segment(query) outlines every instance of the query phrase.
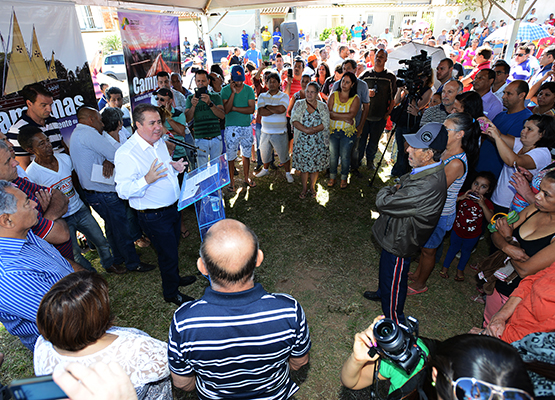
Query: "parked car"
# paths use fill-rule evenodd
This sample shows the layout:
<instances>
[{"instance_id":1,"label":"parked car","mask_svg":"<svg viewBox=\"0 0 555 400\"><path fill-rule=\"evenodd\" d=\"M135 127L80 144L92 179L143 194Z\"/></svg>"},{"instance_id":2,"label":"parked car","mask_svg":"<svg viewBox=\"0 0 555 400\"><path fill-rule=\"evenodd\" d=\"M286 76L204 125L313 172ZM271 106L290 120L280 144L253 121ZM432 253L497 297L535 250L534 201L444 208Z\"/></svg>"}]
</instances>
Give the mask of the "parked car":
<instances>
[{"instance_id":1,"label":"parked car","mask_svg":"<svg viewBox=\"0 0 555 400\"><path fill-rule=\"evenodd\" d=\"M102 73L113 78L118 80L123 81L127 79L123 52L116 52L105 56L103 61L102 68Z\"/></svg>"}]
</instances>

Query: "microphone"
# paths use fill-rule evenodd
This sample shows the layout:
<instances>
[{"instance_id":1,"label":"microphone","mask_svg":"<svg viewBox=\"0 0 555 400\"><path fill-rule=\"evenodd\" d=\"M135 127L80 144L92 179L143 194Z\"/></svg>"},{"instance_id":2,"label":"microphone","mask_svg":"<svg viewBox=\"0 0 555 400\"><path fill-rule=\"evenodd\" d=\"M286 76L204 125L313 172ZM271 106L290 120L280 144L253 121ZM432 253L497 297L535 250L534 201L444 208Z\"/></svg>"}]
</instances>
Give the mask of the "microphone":
<instances>
[{"instance_id":1,"label":"microphone","mask_svg":"<svg viewBox=\"0 0 555 400\"><path fill-rule=\"evenodd\" d=\"M161 139L164 141L170 142L171 143L177 145L194 150L199 150L206 153L207 152L195 146L175 138L166 133L167 134L162 135Z\"/></svg>"}]
</instances>

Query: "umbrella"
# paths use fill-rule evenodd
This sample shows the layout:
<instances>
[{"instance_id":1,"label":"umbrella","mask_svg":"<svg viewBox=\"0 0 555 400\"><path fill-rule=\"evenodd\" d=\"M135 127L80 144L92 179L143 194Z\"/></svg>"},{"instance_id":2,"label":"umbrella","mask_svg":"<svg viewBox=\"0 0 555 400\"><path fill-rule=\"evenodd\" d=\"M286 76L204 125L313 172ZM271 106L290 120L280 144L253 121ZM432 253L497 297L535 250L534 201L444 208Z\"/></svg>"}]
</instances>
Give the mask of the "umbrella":
<instances>
[{"instance_id":1,"label":"umbrella","mask_svg":"<svg viewBox=\"0 0 555 400\"><path fill-rule=\"evenodd\" d=\"M414 33L419 30L425 31L423 30L430 28L430 23L426 21L422 20L418 20L411 27Z\"/></svg>"},{"instance_id":2,"label":"umbrella","mask_svg":"<svg viewBox=\"0 0 555 400\"><path fill-rule=\"evenodd\" d=\"M440 61L445 58L445 53L443 49L439 47L434 47L415 42L410 42L403 46L397 48L388 54L388 60L386 66L389 70L394 72L407 66L398 62L400 61L409 59L415 55L419 55L422 50L426 51L428 56L432 56L432 68L435 68Z\"/></svg>"},{"instance_id":3,"label":"umbrella","mask_svg":"<svg viewBox=\"0 0 555 400\"><path fill-rule=\"evenodd\" d=\"M525 22L521 22L518 29L516 40L520 42L525 41L533 41L550 36L545 29L538 25L533 23ZM499 28L485 39L485 41L509 40L514 24L509 24L505 26L500 28Z\"/></svg>"}]
</instances>

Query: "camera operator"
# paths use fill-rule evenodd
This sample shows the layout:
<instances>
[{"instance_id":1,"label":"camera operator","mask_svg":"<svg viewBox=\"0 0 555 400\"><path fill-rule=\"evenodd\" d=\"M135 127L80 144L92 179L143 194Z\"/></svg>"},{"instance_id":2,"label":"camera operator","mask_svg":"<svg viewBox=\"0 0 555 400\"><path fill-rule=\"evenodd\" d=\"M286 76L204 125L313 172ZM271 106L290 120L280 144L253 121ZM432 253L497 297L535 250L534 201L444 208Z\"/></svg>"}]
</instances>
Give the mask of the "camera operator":
<instances>
[{"instance_id":1,"label":"camera operator","mask_svg":"<svg viewBox=\"0 0 555 400\"><path fill-rule=\"evenodd\" d=\"M423 86L418 90L412 99L405 82L402 80L397 80L397 91L394 101L397 106L398 110L396 119L392 113L392 118L396 124L395 137L397 145L397 160L391 171L391 176L401 176L408 172L408 156L406 152L406 147L403 135L415 131L419 126L418 113L424 109L428 104L433 94L431 89L434 83L432 70L425 76Z\"/></svg>"},{"instance_id":2,"label":"camera operator","mask_svg":"<svg viewBox=\"0 0 555 400\"><path fill-rule=\"evenodd\" d=\"M421 338L416 338L416 344L422 352L414 357L419 357L419 361L413 371L409 374L393 360L386 357L382 357L379 352L375 352L375 356L371 356L372 350L379 348L379 343L374 336L374 329L377 323L378 323L386 318L382 315L375 318L371 325L364 331L356 334L354 340L353 351L347 360L344 362L341 373L341 381L344 386L350 389L359 390L367 387L373 384L376 376L381 380L389 379L390 383L389 394L402 388L411 378L419 373L423 368L430 351L429 349ZM425 377L423 373L418 377L421 385ZM407 335L403 331L402 335Z\"/></svg>"}]
</instances>

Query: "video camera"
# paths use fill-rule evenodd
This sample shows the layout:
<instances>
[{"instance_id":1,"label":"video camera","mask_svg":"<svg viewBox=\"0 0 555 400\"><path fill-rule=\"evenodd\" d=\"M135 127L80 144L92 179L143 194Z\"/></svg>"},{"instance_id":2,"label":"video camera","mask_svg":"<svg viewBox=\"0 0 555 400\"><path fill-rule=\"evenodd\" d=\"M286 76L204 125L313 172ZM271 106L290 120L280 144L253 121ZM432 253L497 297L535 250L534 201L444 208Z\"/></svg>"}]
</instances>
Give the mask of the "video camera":
<instances>
[{"instance_id":1,"label":"video camera","mask_svg":"<svg viewBox=\"0 0 555 400\"><path fill-rule=\"evenodd\" d=\"M368 353L372 358L378 353L380 356L388 358L405 371L409 375L414 371L420 360L423 352L417 344L418 332L418 320L410 316L407 316L408 327L401 324L395 323L392 319L386 318L379 321L374 325L373 333L377 346L370 349Z\"/></svg>"},{"instance_id":2,"label":"video camera","mask_svg":"<svg viewBox=\"0 0 555 400\"><path fill-rule=\"evenodd\" d=\"M406 64L407 68L398 70L397 75L398 78L397 85L401 87L406 86L409 93L409 98L412 99L419 97L418 93L432 72L431 63L431 57L427 57L427 51L421 50L421 54L413 56L410 60L402 60L398 62L401 64Z\"/></svg>"}]
</instances>

